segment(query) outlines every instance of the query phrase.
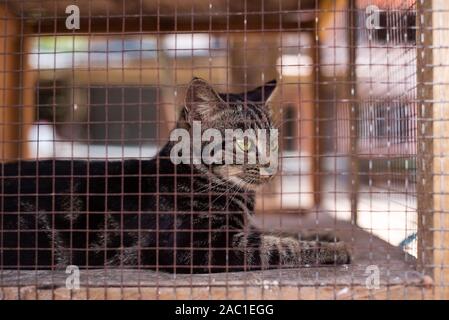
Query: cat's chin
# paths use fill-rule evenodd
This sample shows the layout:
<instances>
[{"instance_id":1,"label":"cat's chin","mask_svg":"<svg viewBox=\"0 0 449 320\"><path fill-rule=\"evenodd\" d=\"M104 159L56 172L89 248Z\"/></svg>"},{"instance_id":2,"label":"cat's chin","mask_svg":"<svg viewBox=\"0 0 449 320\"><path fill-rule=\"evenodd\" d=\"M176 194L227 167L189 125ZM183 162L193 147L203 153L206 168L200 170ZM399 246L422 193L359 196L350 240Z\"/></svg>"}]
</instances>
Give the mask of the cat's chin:
<instances>
[{"instance_id":1,"label":"cat's chin","mask_svg":"<svg viewBox=\"0 0 449 320\"><path fill-rule=\"evenodd\" d=\"M260 189L270 181L271 179L258 180L257 182L248 182L243 179L233 177L235 178L229 179L233 184L242 189L248 191L255 192Z\"/></svg>"},{"instance_id":2,"label":"cat's chin","mask_svg":"<svg viewBox=\"0 0 449 320\"><path fill-rule=\"evenodd\" d=\"M243 172L240 166L236 166L216 167L211 171L203 166L197 166L201 173L202 172L223 182L227 182L231 184L237 188L241 190L245 190L249 192L253 192L256 191L266 184L271 180L272 176L268 177L246 177L246 179L242 176Z\"/></svg>"}]
</instances>

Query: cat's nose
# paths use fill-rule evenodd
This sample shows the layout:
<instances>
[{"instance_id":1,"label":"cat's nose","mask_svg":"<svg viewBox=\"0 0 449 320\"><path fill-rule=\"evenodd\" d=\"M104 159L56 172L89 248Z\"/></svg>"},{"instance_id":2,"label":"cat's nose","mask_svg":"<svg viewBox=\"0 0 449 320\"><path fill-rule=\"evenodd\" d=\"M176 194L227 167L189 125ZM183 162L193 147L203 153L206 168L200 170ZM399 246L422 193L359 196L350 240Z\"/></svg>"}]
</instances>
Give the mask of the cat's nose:
<instances>
[{"instance_id":1,"label":"cat's nose","mask_svg":"<svg viewBox=\"0 0 449 320\"><path fill-rule=\"evenodd\" d=\"M275 173L275 169L270 167L260 167L259 172L261 176L270 176L274 174Z\"/></svg>"}]
</instances>

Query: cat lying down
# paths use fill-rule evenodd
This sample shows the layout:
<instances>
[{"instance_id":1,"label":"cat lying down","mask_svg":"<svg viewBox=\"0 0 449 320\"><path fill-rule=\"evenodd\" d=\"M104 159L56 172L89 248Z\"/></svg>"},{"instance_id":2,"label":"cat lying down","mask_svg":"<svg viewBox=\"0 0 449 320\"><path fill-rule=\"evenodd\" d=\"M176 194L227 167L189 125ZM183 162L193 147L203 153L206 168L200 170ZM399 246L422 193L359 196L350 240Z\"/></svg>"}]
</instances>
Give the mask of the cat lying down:
<instances>
[{"instance_id":1,"label":"cat lying down","mask_svg":"<svg viewBox=\"0 0 449 320\"><path fill-rule=\"evenodd\" d=\"M330 237L323 239L311 236L309 240L293 236L262 232L249 223L254 212L255 189L271 180L277 169L260 156L264 152L277 156L277 135L270 135L275 130L269 108L265 102L276 88L275 80L244 94L218 94L206 81L196 78L190 82L186 95L185 105L177 124L176 132L155 158L146 160L100 161L60 160L26 161L4 164L2 168L0 205L2 212L0 216L1 236L1 268L28 269L64 268L68 265L91 268L108 266L145 268L178 273L198 273L299 267L304 265L345 264L351 260L345 244ZM225 134L230 130L257 133L252 135L229 137ZM200 139L191 136L195 127L200 126ZM224 140L212 145L207 142L220 138L220 133Z\"/></svg>"}]
</instances>

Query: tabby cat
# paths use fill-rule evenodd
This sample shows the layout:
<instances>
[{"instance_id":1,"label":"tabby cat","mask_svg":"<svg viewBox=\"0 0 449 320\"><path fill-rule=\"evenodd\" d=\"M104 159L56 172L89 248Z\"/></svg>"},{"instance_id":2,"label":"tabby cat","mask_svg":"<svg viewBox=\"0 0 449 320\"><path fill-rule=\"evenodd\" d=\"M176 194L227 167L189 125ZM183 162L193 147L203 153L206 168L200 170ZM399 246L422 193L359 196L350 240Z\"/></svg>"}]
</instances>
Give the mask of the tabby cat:
<instances>
[{"instance_id":1,"label":"tabby cat","mask_svg":"<svg viewBox=\"0 0 449 320\"><path fill-rule=\"evenodd\" d=\"M175 164L169 156L175 141L169 141L154 159L146 160L100 161L62 160L24 161L1 165L0 194L0 268L32 269L64 268L68 265L91 268L109 266L132 268L136 267L182 273L201 273L250 270L323 264L344 264L349 262L350 256L343 242L301 238L262 232L250 224L254 209L254 191L273 177L269 174L261 175L262 165L192 164ZM272 129L273 125L269 108L265 102L276 87L275 80L245 94L219 94L204 80L194 77L187 90L185 106L176 127L191 130L193 121L200 121L204 129L247 128Z\"/></svg>"}]
</instances>

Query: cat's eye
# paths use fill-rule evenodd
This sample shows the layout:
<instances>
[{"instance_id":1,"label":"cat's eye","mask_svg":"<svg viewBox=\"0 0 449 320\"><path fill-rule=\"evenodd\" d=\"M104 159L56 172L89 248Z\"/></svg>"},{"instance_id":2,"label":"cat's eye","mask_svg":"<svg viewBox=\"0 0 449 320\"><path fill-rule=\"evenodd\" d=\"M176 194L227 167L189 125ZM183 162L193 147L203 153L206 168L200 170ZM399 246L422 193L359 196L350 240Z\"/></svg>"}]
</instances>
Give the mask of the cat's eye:
<instances>
[{"instance_id":1,"label":"cat's eye","mask_svg":"<svg viewBox=\"0 0 449 320\"><path fill-rule=\"evenodd\" d=\"M236 142L237 146L243 151L247 152L248 151L252 148L253 144L252 141L243 139L237 139Z\"/></svg>"}]
</instances>

